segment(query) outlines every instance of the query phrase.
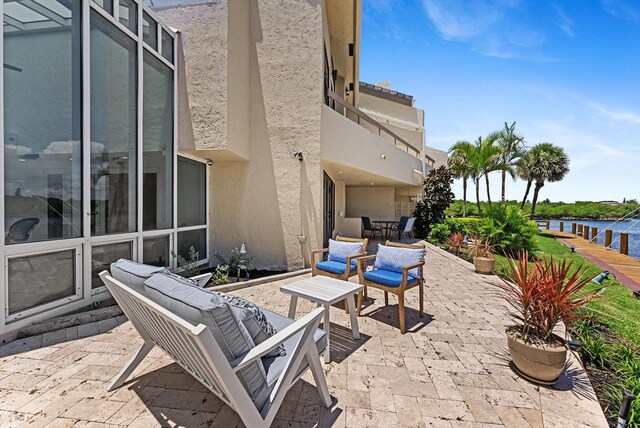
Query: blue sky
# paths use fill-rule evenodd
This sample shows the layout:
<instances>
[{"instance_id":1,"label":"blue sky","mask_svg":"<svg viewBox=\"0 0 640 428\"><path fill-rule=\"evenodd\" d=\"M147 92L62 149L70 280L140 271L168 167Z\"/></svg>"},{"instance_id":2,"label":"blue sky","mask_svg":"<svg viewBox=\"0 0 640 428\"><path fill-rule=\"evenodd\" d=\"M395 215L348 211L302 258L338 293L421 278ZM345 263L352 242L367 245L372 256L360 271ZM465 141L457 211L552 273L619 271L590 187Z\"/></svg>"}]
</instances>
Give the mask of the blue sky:
<instances>
[{"instance_id":1,"label":"blue sky","mask_svg":"<svg viewBox=\"0 0 640 428\"><path fill-rule=\"evenodd\" d=\"M474 140L479 136L502 128L505 121L517 121L516 130L525 137L528 145L549 141L565 148L571 160L571 172L561 183L548 183L541 191L540 198L555 201L640 199L640 0L575 0L571 1L505 0L363 0L361 63L361 80L372 83L389 80L393 89L413 95L417 106L425 110L427 145L446 150L457 140ZM507 180L507 199L521 199L524 193L524 182ZM499 175L491 176L491 199L499 199ZM461 183L455 182L456 197L462 197ZM481 193L486 197L483 183Z\"/></svg>"}]
</instances>

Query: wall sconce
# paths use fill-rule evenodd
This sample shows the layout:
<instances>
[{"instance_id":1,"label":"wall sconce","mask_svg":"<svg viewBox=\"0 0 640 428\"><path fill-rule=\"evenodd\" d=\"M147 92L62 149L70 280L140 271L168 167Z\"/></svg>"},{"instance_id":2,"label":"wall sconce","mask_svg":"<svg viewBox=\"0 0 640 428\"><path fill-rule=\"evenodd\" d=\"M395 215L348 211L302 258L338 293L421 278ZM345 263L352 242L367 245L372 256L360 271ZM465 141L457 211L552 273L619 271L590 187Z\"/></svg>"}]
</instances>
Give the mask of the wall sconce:
<instances>
[{"instance_id":1,"label":"wall sconce","mask_svg":"<svg viewBox=\"0 0 640 428\"><path fill-rule=\"evenodd\" d=\"M386 155L382 154L379 156L380 160L384 160L386 159Z\"/></svg>"},{"instance_id":2,"label":"wall sconce","mask_svg":"<svg viewBox=\"0 0 640 428\"><path fill-rule=\"evenodd\" d=\"M212 166L213 165L213 161L211 159L207 158L206 160L206 164L209 166Z\"/></svg>"},{"instance_id":3,"label":"wall sconce","mask_svg":"<svg viewBox=\"0 0 640 428\"><path fill-rule=\"evenodd\" d=\"M304 153L301 151L292 151L291 153L291 157L294 159L296 159L301 162L304 160Z\"/></svg>"},{"instance_id":4,"label":"wall sconce","mask_svg":"<svg viewBox=\"0 0 640 428\"><path fill-rule=\"evenodd\" d=\"M243 242L240 247L239 254L243 255L248 253L247 252L247 251L245 242Z\"/></svg>"}]
</instances>

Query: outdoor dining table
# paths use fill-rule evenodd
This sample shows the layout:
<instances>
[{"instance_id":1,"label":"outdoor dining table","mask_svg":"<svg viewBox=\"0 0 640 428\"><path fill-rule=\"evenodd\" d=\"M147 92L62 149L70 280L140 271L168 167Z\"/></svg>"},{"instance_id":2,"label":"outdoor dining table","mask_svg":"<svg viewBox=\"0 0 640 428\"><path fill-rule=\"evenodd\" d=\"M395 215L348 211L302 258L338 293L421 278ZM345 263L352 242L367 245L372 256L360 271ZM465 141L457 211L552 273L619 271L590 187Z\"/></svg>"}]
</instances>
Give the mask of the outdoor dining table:
<instances>
[{"instance_id":1,"label":"outdoor dining table","mask_svg":"<svg viewBox=\"0 0 640 428\"><path fill-rule=\"evenodd\" d=\"M393 220L376 220L372 223L380 224L382 229L385 231L385 239L389 239L390 232L392 231L392 227L399 224L399 221Z\"/></svg>"}]
</instances>

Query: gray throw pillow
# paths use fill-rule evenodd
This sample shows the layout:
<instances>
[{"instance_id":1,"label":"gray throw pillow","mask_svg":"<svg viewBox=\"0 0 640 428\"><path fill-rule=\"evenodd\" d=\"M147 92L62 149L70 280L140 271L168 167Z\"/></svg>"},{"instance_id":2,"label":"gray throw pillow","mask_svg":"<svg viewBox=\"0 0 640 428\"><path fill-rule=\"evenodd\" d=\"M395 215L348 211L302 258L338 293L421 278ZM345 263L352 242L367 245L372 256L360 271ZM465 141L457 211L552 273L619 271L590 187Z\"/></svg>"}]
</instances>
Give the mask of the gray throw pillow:
<instances>
[{"instance_id":1,"label":"gray throw pillow","mask_svg":"<svg viewBox=\"0 0 640 428\"><path fill-rule=\"evenodd\" d=\"M235 314L243 323L256 345L258 345L277 333L276 329L267 319L261 308L253 303L239 297L223 293L215 292L228 302ZM286 356L286 351L283 344L279 346L264 356L266 357Z\"/></svg>"}]
</instances>

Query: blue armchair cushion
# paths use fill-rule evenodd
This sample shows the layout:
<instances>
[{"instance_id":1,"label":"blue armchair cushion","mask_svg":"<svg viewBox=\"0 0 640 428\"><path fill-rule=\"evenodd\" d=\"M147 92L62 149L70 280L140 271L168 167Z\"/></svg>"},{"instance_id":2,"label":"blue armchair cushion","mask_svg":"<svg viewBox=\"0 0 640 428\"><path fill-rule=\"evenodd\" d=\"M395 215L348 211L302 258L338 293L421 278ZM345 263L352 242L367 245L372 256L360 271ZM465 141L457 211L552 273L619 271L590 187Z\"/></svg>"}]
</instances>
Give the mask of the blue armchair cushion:
<instances>
[{"instance_id":1,"label":"blue armchair cushion","mask_svg":"<svg viewBox=\"0 0 640 428\"><path fill-rule=\"evenodd\" d=\"M379 244L374 266L377 269L381 269L394 272L403 273L403 267L415 264L423 260L425 255L425 249L415 249L392 247ZM416 268L409 271L408 274L416 278L420 276L419 269Z\"/></svg>"},{"instance_id":2,"label":"blue armchair cushion","mask_svg":"<svg viewBox=\"0 0 640 428\"><path fill-rule=\"evenodd\" d=\"M368 271L364 273L364 278L369 281L381 284L392 287L398 287L402 280L402 273L380 269L373 269L375 270ZM407 285L411 284L417 281L417 278L412 276L408 276L407 281Z\"/></svg>"},{"instance_id":3,"label":"blue armchair cushion","mask_svg":"<svg viewBox=\"0 0 640 428\"><path fill-rule=\"evenodd\" d=\"M364 252L363 244L358 242L346 242L331 240L330 238L329 243L329 251L328 260L337 262L346 263L348 257L356 255Z\"/></svg>"},{"instance_id":4,"label":"blue armchair cushion","mask_svg":"<svg viewBox=\"0 0 640 428\"><path fill-rule=\"evenodd\" d=\"M346 263L342 262L334 261L324 261L316 263L316 268L323 271L332 273L340 275L345 273L346 267ZM357 269L357 261L353 260L351 263L351 272L355 272Z\"/></svg>"}]
</instances>

